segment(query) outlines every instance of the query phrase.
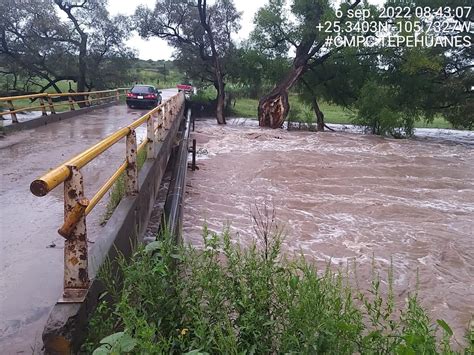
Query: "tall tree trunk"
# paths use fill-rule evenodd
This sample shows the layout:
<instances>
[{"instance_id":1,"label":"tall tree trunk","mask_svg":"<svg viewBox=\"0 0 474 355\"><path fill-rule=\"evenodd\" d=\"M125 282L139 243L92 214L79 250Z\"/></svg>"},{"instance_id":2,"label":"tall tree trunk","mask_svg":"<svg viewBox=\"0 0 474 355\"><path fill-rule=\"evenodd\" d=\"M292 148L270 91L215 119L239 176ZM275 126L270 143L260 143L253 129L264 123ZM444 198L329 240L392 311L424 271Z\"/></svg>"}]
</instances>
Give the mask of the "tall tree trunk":
<instances>
[{"instance_id":1,"label":"tall tree trunk","mask_svg":"<svg viewBox=\"0 0 474 355\"><path fill-rule=\"evenodd\" d=\"M326 126L324 122L324 113L321 111L316 98L316 95L312 87L303 79L302 78L302 82L306 88L311 94L311 100L313 109L315 113L316 119L317 128L315 129L318 131L324 131L325 126Z\"/></svg>"},{"instance_id":2,"label":"tall tree trunk","mask_svg":"<svg viewBox=\"0 0 474 355\"><path fill-rule=\"evenodd\" d=\"M290 108L288 100L288 91L298 80L304 73L306 69L306 65L300 65L296 66L294 65L291 70L283 80L267 95L261 98L259 102L258 111L259 125L263 127L280 128L283 124L288 114Z\"/></svg>"},{"instance_id":3,"label":"tall tree trunk","mask_svg":"<svg viewBox=\"0 0 474 355\"><path fill-rule=\"evenodd\" d=\"M53 0L63 12L64 11L73 24L76 32L80 35L79 49L78 68L79 70L77 80L77 92L84 92L86 88L86 82L87 66L86 62L87 52L87 47L88 35L81 26L80 22L78 20L74 15L71 10L75 7L82 7L86 4L86 0L82 5L73 5L70 3L59 0ZM84 101L84 97L78 96L75 98L80 101ZM78 106L82 107L85 106L83 102Z\"/></svg>"},{"instance_id":4,"label":"tall tree trunk","mask_svg":"<svg viewBox=\"0 0 474 355\"><path fill-rule=\"evenodd\" d=\"M198 0L198 10L201 24L208 36L210 46L211 50L212 56L211 56L213 63L215 78L217 82L217 99L216 116L218 124L226 124L225 115L224 116L225 106L225 92L224 75L223 75L220 61L219 56L214 38L214 35L211 29L209 22L211 18L206 15L207 11L207 0Z\"/></svg>"},{"instance_id":5,"label":"tall tree trunk","mask_svg":"<svg viewBox=\"0 0 474 355\"><path fill-rule=\"evenodd\" d=\"M80 92L85 92L86 90L86 79L87 67L86 63L87 49L87 34L84 33L81 37L80 49L79 54L78 63L78 67L79 71L77 81L77 91Z\"/></svg>"},{"instance_id":6,"label":"tall tree trunk","mask_svg":"<svg viewBox=\"0 0 474 355\"><path fill-rule=\"evenodd\" d=\"M16 90L17 88L18 79L17 77L17 73L13 73L14 79L13 86L13 90Z\"/></svg>"},{"instance_id":7,"label":"tall tree trunk","mask_svg":"<svg viewBox=\"0 0 474 355\"><path fill-rule=\"evenodd\" d=\"M86 33L81 33L80 52L79 50L78 66L79 72L78 70L77 85L77 92L86 92L87 82L86 84L87 66L86 60L87 54L87 43L88 37ZM77 101L85 101L85 96L80 95L73 98ZM87 106L87 102L77 102L78 106L82 108Z\"/></svg>"},{"instance_id":8,"label":"tall tree trunk","mask_svg":"<svg viewBox=\"0 0 474 355\"><path fill-rule=\"evenodd\" d=\"M226 124L225 115L225 86L221 71L220 70L220 65L219 60L215 57L215 66L217 67L215 70L216 79L217 83L216 82L217 97L216 116L218 124Z\"/></svg>"},{"instance_id":9,"label":"tall tree trunk","mask_svg":"<svg viewBox=\"0 0 474 355\"><path fill-rule=\"evenodd\" d=\"M317 131L324 131L325 126L324 119L324 113L321 111L316 99L314 95L312 98L312 103L313 109L315 113L316 117Z\"/></svg>"}]
</instances>

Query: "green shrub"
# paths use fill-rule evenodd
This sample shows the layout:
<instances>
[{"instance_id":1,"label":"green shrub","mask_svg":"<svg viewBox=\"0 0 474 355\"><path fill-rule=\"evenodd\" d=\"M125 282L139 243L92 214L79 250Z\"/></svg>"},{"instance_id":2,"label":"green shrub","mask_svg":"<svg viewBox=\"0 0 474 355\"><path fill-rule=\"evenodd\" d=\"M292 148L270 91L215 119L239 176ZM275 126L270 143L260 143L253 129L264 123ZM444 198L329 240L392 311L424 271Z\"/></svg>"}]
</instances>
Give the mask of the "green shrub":
<instances>
[{"instance_id":1,"label":"green shrub","mask_svg":"<svg viewBox=\"0 0 474 355\"><path fill-rule=\"evenodd\" d=\"M405 136L410 136L413 134L414 124L417 117L414 112L401 112L394 97L393 91L390 87L381 85L372 81L368 81L362 88L360 97L357 102L358 116L354 119L354 123L358 125L365 126L367 130L373 134L382 135L389 135L398 138Z\"/></svg>"},{"instance_id":2,"label":"green shrub","mask_svg":"<svg viewBox=\"0 0 474 355\"><path fill-rule=\"evenodd\" d=\"M191 354L265 354L274 353L383 354L387 353L414 354L452 353L450 346L452 331L444 321L438 320L437 326L433 325L419 304L415 294L410 295L406 309L400 313L395 310L391 286L387 297L382 297L380 290L380 278L375 275L369 295L351 290L346 277L328 267L322 274L303 258L292 261L286 259L281 252L282 237L278 233L270 235L267 229L261 229L256 243L244 248L232 242L227 230L221 235L210 232L204 227L202 249L175 247L173 238L168 235L138 250L128 262L124 257L118 259L119 275L112 273L110 267L103 268L101 277L108 291L90 322L89 339L82 349L89 352L96 348L96 354L111 353L125 347L133 354L186 353ZM444 335L441 341L436 336L439 329ZM392 284L391 271L388 282Z\"/></svg>"}]
</instances>

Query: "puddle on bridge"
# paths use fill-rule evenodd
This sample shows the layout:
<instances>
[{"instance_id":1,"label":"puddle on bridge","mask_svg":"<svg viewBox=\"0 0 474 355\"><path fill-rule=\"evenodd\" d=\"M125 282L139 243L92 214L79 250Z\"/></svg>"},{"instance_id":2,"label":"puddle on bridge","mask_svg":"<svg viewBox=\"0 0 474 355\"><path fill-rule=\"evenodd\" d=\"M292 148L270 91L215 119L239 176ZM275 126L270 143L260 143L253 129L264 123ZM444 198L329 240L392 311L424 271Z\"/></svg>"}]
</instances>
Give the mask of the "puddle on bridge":
<instances>
[{"instance_id":1,"label":"puddle on bridge","mask_svg":"<svg viewBox=\"0 0 474 355\"><path fill-rule=\"evenodd\" d=\"M226 126L218 126L211 120L197 121L194 136L198 142L198 170L188 174L184 227L185 240L196 245L201 244L201 230L205 222L211 230L222 231L224 224L230 223L234 238L245 244L254 237L251 210L257 205L274 206L277 218L287 234L284 249L288 252L301 252L321 267L331 259L332 264L345 268L348 262L356 261L360 289L367 289L372 273L372 255L375 265L385 274L392 259L396 294L400 306L409 292L415 290L419 271L419 293L421 301L433 319L443 318L451 325L461 342L474 310L474 145L440 136L430 131L417 130L421 138L406 140L397 140L352 133L313 133L309 132L259 129L254 121L234 121Z\"/></svg>"}]
</instances>

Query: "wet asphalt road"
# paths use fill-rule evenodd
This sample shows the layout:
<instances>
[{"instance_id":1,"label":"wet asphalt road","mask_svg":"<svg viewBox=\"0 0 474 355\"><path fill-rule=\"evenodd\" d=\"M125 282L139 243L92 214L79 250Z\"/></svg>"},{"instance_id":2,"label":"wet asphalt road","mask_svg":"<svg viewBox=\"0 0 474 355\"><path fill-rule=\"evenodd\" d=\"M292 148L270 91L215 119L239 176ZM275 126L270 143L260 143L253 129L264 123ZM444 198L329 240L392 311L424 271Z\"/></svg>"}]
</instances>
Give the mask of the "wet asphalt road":
<instances>
[{"instance_id":1,"label":"wet asphalt road","mask_svg":"<svg viewBox=\"0 0 474 355\"><path fill-rule=\"evenodd\" d=\"M126 105L122 104L102 109L98 109L86 114L38 128L10 134L6 137L0 139L0 212L0 354L41 353L41 338L42 330L50 310L61 294L62 290L63 264L63 238L58 235L57 230L63 222L63 193L62 184L46 196L40 198L33 195L29 190L30 183L38 177L146 113L144 109L129 109ZM82 169L84 176L86 197L91 198L98 189L115 170L125 158L125 141L118 143ZM106 200L100 202L87 218L88 237L93 242L100 234L101 228L100 223L106 204ZM167 99L177 92L173 89L163 90L163 100ZM136 131L143 138L144 127Z\"/></svg>"}]
</instances>

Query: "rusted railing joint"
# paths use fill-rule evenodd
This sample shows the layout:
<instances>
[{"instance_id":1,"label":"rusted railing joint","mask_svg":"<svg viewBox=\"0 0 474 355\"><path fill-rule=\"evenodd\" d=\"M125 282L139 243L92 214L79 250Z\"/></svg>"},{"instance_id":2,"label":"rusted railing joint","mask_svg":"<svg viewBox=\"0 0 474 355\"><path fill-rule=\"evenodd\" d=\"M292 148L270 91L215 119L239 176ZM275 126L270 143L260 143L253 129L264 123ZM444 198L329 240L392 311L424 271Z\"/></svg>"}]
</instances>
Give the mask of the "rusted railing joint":
<instances>
[{"instance_id":1,"label":"rusted railing joint","mask_svg":"<svg viewBox=\"0 0 474 355\"><path fill-rule=\"evenodd\" d=\"M7 102L9 109L10 113L11 111L12 123L18 123L18 121L16 113L13 105L12 100L8 100Z\"/></svg>"},{"instance_id":2,"label":"rusted railing joint","mask_svg":"<svg viewBox=\"0 0 474 355\"><path fill-rule=\"evenodd\" d=\"M89 200L85 198L77 200L75 205L70 212L68 212L66 216L63 224L57 232L66 239L70 239L73 230L85 214L86 209L89 204Z\"/></svg>"}]
</instances>

